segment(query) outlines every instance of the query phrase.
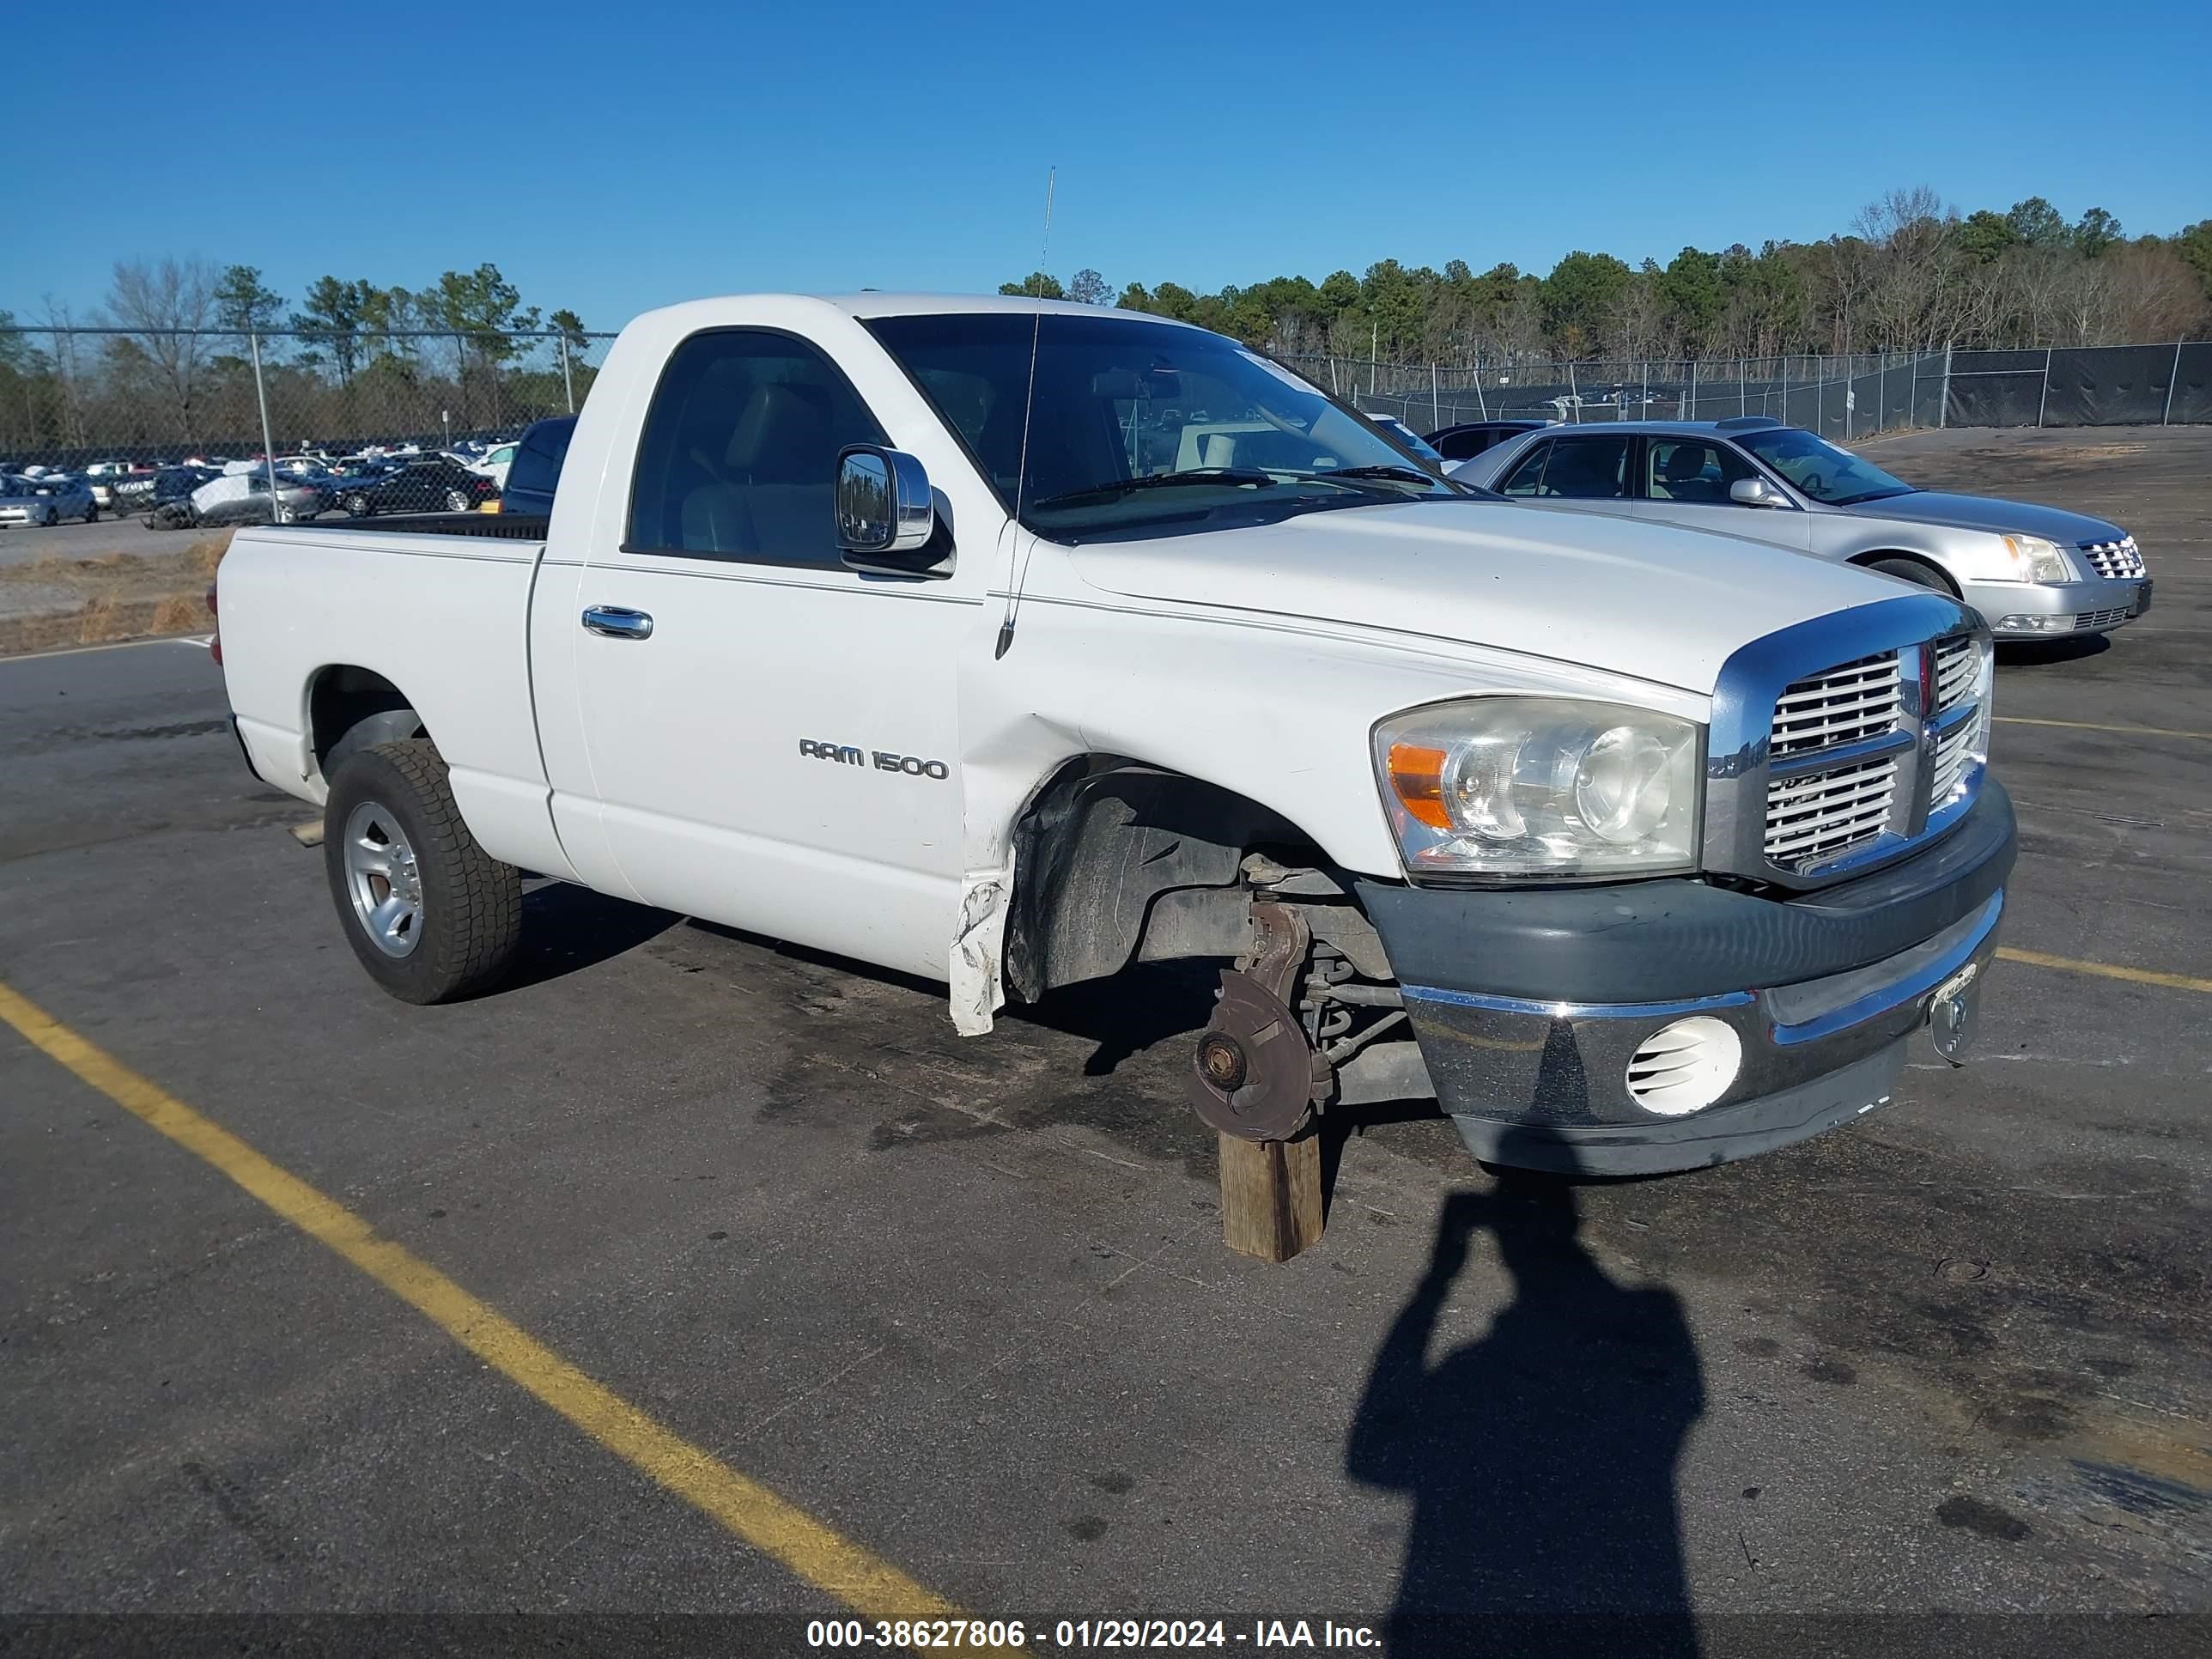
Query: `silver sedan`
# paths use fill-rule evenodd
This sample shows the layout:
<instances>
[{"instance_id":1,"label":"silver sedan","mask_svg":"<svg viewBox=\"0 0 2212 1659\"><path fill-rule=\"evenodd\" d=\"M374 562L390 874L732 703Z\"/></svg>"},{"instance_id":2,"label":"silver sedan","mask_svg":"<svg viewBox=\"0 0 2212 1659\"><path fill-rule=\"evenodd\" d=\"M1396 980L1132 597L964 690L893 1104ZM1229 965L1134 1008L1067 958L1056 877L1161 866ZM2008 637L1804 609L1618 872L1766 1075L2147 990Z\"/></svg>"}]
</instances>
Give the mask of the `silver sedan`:
<instances>
[{"instance_id":1,"label":"silver sedan","mask_svg":"<svg viewBox=\"0 0 2212 1659\"><path fill-rule=\"evenodd\" d=\"M1595 423L1543 428L1504 442L1452 471L1452 477L1538 506L1632 517L1759 540L1829 560L1857 563L1962 599L2000 638L2028 639L2109 631L2144 613L2153 588L2135 539L2119 525L2052 507L1993 498L1920 490L1809 432L1757 416L1710 422Z\"/></svg>"},{"instance_id":2,"label":"silver sedan","mask_svg":"<svg viewBox=\"0 0 2212 1659\"><path fill-rule=\"evenodd\" d=\"M81 519L88 523L98 518L99 505L84 480L68 475L50 474L33 478L14 476L0 477L0 524L52 526L64 519Z\"/></svg>"}]
</instances>

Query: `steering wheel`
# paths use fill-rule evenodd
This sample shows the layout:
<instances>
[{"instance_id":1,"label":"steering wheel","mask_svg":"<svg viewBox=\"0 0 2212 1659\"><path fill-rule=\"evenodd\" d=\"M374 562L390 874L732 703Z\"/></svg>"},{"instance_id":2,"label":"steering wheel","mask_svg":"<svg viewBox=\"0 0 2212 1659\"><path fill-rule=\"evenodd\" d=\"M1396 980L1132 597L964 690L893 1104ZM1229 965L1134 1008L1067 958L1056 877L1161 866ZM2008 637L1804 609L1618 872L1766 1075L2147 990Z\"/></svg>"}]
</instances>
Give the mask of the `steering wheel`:
<instances>
[{"instance_id":1,"label":"steering wheel","mask_svg":"<svg viewBox=\"0 0 2212 1659\"><path fill-rule=\"evenodd\" d=\"M1817 497L1823 495L1828 487L1828 482L1822 474L1808 473L1800 482L1800 488L1807 494Z\"/></svg>"}]
</instances>

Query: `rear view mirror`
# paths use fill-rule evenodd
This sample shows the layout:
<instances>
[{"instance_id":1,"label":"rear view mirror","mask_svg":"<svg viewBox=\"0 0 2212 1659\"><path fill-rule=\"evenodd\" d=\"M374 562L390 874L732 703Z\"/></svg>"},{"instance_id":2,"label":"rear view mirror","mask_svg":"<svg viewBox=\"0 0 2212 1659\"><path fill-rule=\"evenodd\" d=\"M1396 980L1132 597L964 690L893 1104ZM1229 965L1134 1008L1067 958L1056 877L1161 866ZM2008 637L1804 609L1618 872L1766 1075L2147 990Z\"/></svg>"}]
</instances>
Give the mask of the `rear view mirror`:
<instances>
[{"instance_id":1,"label":"rear view mirror","mask_svg":"<svg viewBox=\"0 0 2212 1659\"><path fill-rule=\"evenodd\" d=\"M923 463L911 454L875 445L854 445L840 453L835 483L834 505L837 536L845 564L853 568L882 574L943 576L951 573L949 538L942 536L933 491Z\"/></svg>"},{"instance_id":2,"label":"rear view mirror","mask_svg":"<svg viewBox=\"0 0 2212 1659\"><path fill-rule=\"evenodd\" d=\"M1736 479L1729 486L1729 495L1735 503L1753 507L1783 507L1790 505L1788 499L1781 491L1764 478L1754 477Z\"/></svg>"},{"instance_id":3,"label":"rear view mirror","mask_svg":"<svg viewBox=\"0 0 2212 1659\"><path fill-rule=\"evenodd\" d=\"M1124 401L1149 400L1156 403L1177 401L1182 396L1180 373L1170 368L1155 367L1142 373L1125 368L1103 369L1091 376L1091 395L1104 400Z\"/></svg>"}]
</instances>

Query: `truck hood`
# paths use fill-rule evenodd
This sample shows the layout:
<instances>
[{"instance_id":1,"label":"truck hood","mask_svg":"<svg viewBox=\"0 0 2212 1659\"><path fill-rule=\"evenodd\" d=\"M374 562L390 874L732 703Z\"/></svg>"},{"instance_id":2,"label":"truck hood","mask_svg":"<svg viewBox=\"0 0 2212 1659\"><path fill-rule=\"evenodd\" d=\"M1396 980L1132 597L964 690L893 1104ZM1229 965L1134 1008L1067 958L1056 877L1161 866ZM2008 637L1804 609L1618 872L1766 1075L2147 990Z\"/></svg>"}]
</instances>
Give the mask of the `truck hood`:
<instances>
[{"instance_id":1,"label":"truck hood","mask_svg":"<svg viewBox=\"0 0 2212 1659\"><path fill-rule=\"evenodd\" d=\"M1076 574L1095 588L1154 600L1310 619L1525 653L1711 695L1724 660L1747 641L1809 618L1897 596L1893 580L1755 542L1592 513L1551 512L1494 501L1457 500L1379 505L1308 514L1276 524L1167 538L1080 545L1069 553Z\"/></svg>"},{"instance_id":2,"label":"truck hood","mask_svg":"<svg viewBox=\"0 0 2212 1659\"><path fill-rule=\"evenodd\" d=\"M1917 491L1887 497L1844 510L1860 515L2041 537L2070 548L2081 543L2117 540L2126 533L2122 528L2106 520L2053 507L1996 498L1932 491Z\"/></svg>"}]
</instances>

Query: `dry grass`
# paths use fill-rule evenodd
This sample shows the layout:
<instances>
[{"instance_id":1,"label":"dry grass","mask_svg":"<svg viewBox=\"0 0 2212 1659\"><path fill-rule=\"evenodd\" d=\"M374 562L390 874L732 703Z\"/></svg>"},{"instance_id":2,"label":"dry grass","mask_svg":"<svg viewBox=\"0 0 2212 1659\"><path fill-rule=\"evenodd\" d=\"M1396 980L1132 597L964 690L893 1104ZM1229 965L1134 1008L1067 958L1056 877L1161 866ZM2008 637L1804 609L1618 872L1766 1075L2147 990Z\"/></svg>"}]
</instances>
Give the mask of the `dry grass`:
<instances>
[{"instance_id":1,"label":"dry grass","mask_svg":"<svg viewBox=\"0 0 2212 1659\"><path fill-rule=\"evenodd\" d=\"M200 632L212 625L204 601L205 592L231 542L230 532L194 539L175 553L154 555L114 554L80 560L52 557L0 568L0 656L119 640Z\"/></svg>"}]
</instances>

